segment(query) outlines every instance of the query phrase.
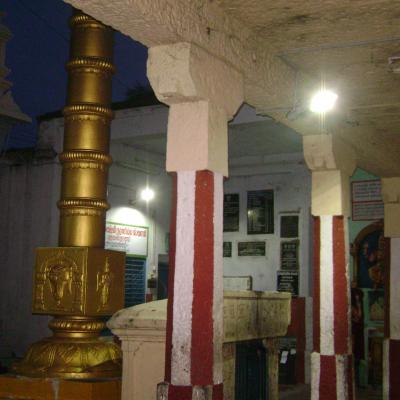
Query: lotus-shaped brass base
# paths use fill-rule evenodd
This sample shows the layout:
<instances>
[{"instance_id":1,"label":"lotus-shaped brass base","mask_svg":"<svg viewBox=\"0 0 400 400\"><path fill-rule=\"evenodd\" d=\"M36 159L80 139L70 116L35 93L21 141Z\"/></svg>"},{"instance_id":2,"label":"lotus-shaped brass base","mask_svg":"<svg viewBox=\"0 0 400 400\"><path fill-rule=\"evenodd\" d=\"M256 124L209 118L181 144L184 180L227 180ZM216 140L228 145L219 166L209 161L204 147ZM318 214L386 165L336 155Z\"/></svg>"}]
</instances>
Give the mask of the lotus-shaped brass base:
<instances>
[{"instance_id":1,"label":"lotus-shaped brass base","mask_svg":"<svg viewBox=\"0 0 400 400\"><path fill-rule=\"evenodd\" d=\"M35 343L31 346L23 360L13 365L13 371L19 375L35 377L74 379L87 379L121 377L122 354L118 345L112 342L106 341L99 338L100 331L104 328L105 324L100 320L78 317L64 317L56 318L49 323L49 327L54 331L54 335Z\"/></svg>"}]
</instances>

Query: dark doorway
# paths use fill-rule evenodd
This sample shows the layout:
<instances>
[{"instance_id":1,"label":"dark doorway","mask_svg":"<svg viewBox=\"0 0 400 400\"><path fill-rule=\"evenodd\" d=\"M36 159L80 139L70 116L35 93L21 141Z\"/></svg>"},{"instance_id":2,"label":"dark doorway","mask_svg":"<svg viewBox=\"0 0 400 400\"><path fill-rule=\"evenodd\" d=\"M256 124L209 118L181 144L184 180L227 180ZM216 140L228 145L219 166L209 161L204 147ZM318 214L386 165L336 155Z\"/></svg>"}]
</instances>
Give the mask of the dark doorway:
<instances>
[{"instance_id":1,"label":"dark doorway","mask_svg":"<svg viewBox=\"0 0 400 400\"><path fill-rule=\"evenodd\" d=\"M267 386L267 352L260 341L255 340L236 344L236 363L235 398L237 400L268 400L267 393L268 393Z\"/></svg>"}]
</instances>

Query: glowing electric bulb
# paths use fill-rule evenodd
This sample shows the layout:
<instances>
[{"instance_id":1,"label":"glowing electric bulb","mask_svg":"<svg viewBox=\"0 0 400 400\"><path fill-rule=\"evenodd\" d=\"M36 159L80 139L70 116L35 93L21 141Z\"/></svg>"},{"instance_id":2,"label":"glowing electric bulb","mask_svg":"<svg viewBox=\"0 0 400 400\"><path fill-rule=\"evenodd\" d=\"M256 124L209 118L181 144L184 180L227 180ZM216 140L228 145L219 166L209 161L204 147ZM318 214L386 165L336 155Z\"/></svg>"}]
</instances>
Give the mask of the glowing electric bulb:
<instances>
[{"instance_id":1,"label":"glowing electric bulb","mask_svg":"<svg viewBox=\"0 0 400 400\"><path fill-rule=\"evenodd\" d=\"M155 196L155 194L153 190L147 187L146 188L142 190L140 195L141 199L147 202L153 200Z\"/></svg>"},{"instance_id":2,"label":"glowing electric bulb","mask_svg":"<svg viewBox=\"0 0 400 400\"><path fill-rule=\"evenodd\" d=\"M312 97L310 105L310 109L312 112L319 113L324 113L331 110L334 106L338 97L339 96L335 93L329 90L321 90L318 92Z\"/></svg>"}]
</instances>

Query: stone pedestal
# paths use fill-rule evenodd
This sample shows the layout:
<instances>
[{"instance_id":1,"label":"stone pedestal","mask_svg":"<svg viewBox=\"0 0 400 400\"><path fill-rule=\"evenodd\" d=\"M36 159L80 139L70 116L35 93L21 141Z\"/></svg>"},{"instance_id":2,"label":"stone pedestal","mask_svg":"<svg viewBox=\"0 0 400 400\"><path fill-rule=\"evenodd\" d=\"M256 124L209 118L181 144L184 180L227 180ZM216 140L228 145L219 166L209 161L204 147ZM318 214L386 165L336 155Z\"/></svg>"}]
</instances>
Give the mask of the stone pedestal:
<instances>
[{"instance_id":1,"label":"stone pedestal","mask_svg":"<svg viewBox=\"0 0 400 400\"><path fill-rule=\"evenodd\" d=\"M286 293L243 291L224 291L224 329L223 364L224 400L233 400L235 392L235 354L236 342L260 339L264 339L264 344L269 352L269 400L276 400L278 392L278 349L276 337L285 336L290 320L290 295ZM131 307L117 312L108 323L109 328L122 340L123 360L122 400L154 400L156 395L157 383L163 380L165 368L165 344L166 334L167 300L162 300Z\"/></svg>"}]
</instances>

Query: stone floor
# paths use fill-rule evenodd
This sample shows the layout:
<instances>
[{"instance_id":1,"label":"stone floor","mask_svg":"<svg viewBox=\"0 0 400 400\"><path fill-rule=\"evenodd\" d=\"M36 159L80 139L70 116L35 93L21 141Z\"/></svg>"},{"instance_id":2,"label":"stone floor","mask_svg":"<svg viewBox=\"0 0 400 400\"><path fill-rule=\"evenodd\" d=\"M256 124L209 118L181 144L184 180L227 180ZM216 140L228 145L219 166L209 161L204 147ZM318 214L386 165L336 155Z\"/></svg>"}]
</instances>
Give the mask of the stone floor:
<instances>
[{"instance_id":1,"label":"stone floor","mask_svg":"<svg viewBox=\"0 0 400 400\"><path fill-rule=\"evenodd\" d=\"M310 400L310 389L309 385L298 385L294 386L284 386L280 387L280 393L279 400ZM382 394L381 390L370 388L367 389L357 389L356 394L356 400L382 400Z\"/></svg>"}]
</instances>

